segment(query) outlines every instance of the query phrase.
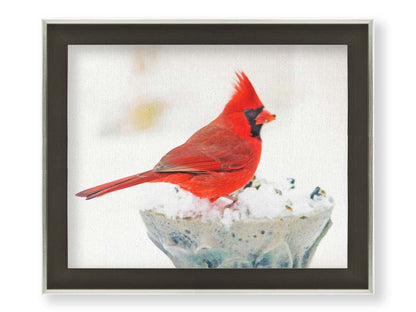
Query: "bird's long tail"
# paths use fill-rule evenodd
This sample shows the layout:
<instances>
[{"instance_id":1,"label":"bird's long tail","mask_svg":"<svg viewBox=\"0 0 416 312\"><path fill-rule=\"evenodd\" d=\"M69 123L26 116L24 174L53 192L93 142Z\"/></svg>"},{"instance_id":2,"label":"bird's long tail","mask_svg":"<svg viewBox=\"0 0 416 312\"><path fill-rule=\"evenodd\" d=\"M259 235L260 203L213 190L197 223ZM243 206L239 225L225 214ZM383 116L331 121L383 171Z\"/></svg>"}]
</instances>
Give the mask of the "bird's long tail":
<instances>
[{"instance_id":1,"label":"bird's long tail","mask_svg":"<svg viewBox=\"0 0 416 312\"><path fill-rule=\"evenodd\" d=\"M83 198L84 196L87 200L102 196L102 195L119 190L142 183L154 181L160 178L161 173L154 173L152 170L145 172L120 179L90 188L80 192L75 195Z\"/></svg>"}]
</instances>

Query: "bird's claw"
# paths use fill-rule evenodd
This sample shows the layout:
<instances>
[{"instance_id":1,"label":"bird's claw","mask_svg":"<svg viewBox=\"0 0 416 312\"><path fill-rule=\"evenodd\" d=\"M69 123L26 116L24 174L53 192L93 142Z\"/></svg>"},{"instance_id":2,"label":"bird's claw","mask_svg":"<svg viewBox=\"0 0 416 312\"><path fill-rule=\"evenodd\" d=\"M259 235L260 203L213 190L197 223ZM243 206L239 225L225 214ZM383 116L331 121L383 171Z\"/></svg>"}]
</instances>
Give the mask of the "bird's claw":
<instances>
[{"instance_id":1,"label":"bird's claw","mask_svg":"<svg viewBox=\"0 0 416 312\"><path fill-rule=\"evenodd\" d=\"M223 197L228 199L232 201L232 202L226 205L221 209L223 214L225 209L237 210L236 206L235 208L234 205L235 203L238 199L237 198L230 195L227 195L223 196Z\"/></svg>"}]
</instances>

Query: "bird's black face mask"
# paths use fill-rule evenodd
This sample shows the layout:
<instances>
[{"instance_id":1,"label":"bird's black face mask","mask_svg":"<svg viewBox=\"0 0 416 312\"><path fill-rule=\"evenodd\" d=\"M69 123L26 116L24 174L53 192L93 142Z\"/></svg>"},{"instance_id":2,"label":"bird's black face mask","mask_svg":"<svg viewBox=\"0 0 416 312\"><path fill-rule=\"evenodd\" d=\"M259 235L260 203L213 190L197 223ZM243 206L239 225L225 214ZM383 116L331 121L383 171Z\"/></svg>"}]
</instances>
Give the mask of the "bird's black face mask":
<instances>
[{"instance_id":1,"label":"bird's black face mask","mask_svg":"<svg viewBox=\"0 0 416 312\"><path fill-rule=\"evenodd\" d=\"M263 124L256 124L256 119L259 114L263 111L264 107L260 107L256 109L248 109L244 110L244 113L249 123L251 130L251 135L252 137L256 137L261 140L260 133Z\"/></svg>"}]
</instances>

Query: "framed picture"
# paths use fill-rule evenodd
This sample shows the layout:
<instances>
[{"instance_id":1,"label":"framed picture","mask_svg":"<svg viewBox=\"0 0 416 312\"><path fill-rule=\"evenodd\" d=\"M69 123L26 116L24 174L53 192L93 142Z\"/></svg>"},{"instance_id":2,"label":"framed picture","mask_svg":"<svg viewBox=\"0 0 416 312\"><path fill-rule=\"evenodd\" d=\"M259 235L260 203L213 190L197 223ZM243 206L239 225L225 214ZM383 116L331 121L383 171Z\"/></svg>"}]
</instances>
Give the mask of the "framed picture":
<instances>
[{"instance_id":1,"label":"framed picture","mask_svg":"<svg viewBox=\"0 0 416 312\"><path fill-rule=\"evenodd\" d=\"M372 292L372 25L370 21L333 22L144 22L132 23L44 21L44 292L80 291L171 292L202 291L231 292Z\"/></svg>"}]
</instances>

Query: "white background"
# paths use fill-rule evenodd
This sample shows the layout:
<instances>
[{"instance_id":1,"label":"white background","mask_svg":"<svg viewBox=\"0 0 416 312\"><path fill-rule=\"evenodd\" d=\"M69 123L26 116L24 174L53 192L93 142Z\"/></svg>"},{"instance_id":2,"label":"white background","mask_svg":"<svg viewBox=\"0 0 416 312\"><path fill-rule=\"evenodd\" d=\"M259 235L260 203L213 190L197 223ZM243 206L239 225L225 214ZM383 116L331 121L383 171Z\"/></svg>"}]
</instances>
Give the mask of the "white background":
<instances>
[{"instance_id":1,"label":"white background","mask_svg":"<svg viewBox=\"0 0 416 312\"><path fill-rule=\"evenodd\" d=\"M68 52L68 264L69 268L171 268L174 264L147 238L145 226L139 215L139 209L150 209L161 202L161 198L173 186L165 184L144 184L89 201L73 195L86 188L151 169L163 155L189 138L195 131L209 123L221 112L233 93L236 70L243 70L249 78L266 108L277 116L277 120L262 128L262 157L255 176L276 183L281 190L286 191L288 177L296 178L296 188L307 196L318 185L334 198L335 206L331 217L333 224L317 250L310 264L311 268L347 268L347 45L203 46L70 46ZM130 124L143 125L143 122L129 122L132 107L154 102L164 104L164 108L149 128L133 130Z\"/></svg>"},{"instance_id":2,"label":"white background","mask_svg":"<svg viewBox=\"0 0 416 312\"><path fill-rule=\"evenodd\" d=\"M34 311L115 311L159 308L180 311L245 308L249 310L269 309L332 311L372 311L411 310L414 305L414 289L415 267L413 261L415 253L411 242L415 235L416 210L413 203L416 152L412 138L416 130L415 123L414 79L416 47L414 39L414 12L410 1L297 1L213 1L200 5L194 1L154 2L150 5L135 1L73 1L62 3L57 1L30 1L7 3L2 5L0 34L2 39L0 53L2 108L0 127L3 146L1 157L3 212L0 229L2 248L1 264L2 276L0 305L7 311L29 310ZM41 244L42 240L41 213L41 59L41 18L267 18L271 19L318 18L334 19L371 18L376 19L375 92L375 214L376 236L375 246L376 296L286 296L185 296L181 297L129 296L41 296Z\"/></svg>"}]
</instances>

